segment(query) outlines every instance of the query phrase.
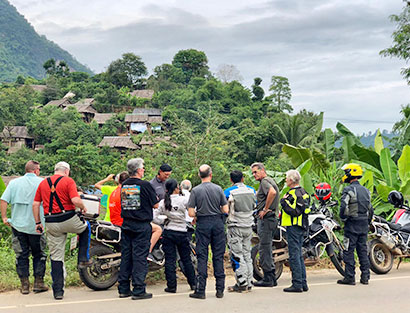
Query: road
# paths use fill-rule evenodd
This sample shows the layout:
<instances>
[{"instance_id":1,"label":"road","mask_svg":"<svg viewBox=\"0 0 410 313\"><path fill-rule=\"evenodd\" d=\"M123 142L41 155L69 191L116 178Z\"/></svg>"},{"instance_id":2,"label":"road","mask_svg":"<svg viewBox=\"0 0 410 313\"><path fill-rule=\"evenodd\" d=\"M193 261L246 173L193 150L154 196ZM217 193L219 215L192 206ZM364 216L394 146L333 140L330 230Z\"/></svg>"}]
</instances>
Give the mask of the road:
<instances>
[{"instance_id":1,"label":"road","mask_svg":"<svg viewBox=\"0 0 410 313\"><path fill-rule=\"evenodd\" d=\"M255 288L249 293L238 294L226 293L224 299L215 299L214 280L209 279L206 301L188 298L190 292L187 284L179 284L178 294L167 294L163 291L164 283L150 286L146 289L154 294L154 299L133 301L129 298L123 299L118 299L116 287L106 291L95 292L85 288L66 288L64 301L55 301L52 297L52 292L22 296L17 290L0 294L0 312L15 313L42 313L46 312L61 313L114 313L119 312L168 313L197 312L203 313L242 312L304 312L330 312L334 313L343 312L353 313L358 312L408 312L410 307L410 264L402 264L399 270L393 269L388 275L378 275L372 274L370 283L367 287L359 283L355 286L345 286L337 285L335 281L341 277L335 270L308 270L309 292L301 294L286 294L281 290L290 284L290 274L285 272L279 281L279 286L275 288ZM227 281L227 285L234 283L231 276Z\"/></svg>"}]
</instances>

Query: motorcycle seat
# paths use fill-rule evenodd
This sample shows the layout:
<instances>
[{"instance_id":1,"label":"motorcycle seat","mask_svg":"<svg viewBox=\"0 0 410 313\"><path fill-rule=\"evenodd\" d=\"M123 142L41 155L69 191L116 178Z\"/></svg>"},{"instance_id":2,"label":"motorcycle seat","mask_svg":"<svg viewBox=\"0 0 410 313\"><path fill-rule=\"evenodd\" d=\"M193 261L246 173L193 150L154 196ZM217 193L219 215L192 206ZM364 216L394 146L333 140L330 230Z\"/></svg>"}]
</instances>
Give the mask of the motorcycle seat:
<instances>
[{"instance_id":1,"label":"motorcycle seat","mask_svg":"<svg viewBox=\"0 0 410 313\"><path fill-rule=\"evenodd\" d=\"M387 223L391 229L396 231L401 230L402 226L400 224L396 224L391 222L387 222Z\"/></svg>"},{"instance_id":2,"label":"motorcycle seat","mask_svg":"<svg viewBox=\"0 0 410 313\"><path fill-rule=\"evenodd\" d=\"M410 223L408 223L401 227L400 231L407 232L405 233L410 233Z\"/></svg>"}]
</instances>

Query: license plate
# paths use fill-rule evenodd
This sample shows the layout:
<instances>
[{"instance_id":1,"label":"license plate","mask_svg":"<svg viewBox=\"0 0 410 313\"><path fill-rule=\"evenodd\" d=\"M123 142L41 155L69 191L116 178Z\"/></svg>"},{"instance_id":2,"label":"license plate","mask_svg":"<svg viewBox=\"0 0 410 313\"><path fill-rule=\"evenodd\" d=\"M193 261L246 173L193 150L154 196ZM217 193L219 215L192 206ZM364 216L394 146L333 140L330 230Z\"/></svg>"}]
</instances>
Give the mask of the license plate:
<instances>
[{"instance_id":1,"label":"license plate","mask_svg":"<svg viewBox=\"0 0 410 313\"><path fill-rule=\"evenodd\" d=\"M70 243L70 251L75 249L77 246L77 236L75 236L71 238Z\"/></svg>"}]
</instances>

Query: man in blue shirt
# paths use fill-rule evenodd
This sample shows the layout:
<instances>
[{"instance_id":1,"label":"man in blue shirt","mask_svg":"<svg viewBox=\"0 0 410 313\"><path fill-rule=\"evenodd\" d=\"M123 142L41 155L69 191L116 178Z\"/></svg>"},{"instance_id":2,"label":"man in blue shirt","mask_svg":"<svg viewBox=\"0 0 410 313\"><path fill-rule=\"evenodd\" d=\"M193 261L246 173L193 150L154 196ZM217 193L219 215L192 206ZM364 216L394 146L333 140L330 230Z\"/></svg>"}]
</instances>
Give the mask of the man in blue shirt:
<instances>
[{"instance_id":1,"label":"man in blue shirt","mask_svg":"<svg viewBox=\"0 0 410 313\"><path fill-rule=\"evenodd\" d=\"M21 294L28 294L30 289L29 280L29 255L32 254L33 258L33 272L35 279L33 290L36 293L47 291L49 289L44 284L44 277L46 265L46 252L45 254L46 240L44 234L38 234L35 229L36 225L33 215L32 206L36 190L42 179L38 176L40 172L40 164L35 161L28 161L25 166L26 174L22 177L12 180L9 184L1 197L0 204L1 212L3 223L12 228L12 246L16 256L16 265L17 273L21 281ZM11 218L7 218L7 205L11 203ZM44 224L44 216L42 213L41 218L42 223Z\"/></svg>"}]
</instances>

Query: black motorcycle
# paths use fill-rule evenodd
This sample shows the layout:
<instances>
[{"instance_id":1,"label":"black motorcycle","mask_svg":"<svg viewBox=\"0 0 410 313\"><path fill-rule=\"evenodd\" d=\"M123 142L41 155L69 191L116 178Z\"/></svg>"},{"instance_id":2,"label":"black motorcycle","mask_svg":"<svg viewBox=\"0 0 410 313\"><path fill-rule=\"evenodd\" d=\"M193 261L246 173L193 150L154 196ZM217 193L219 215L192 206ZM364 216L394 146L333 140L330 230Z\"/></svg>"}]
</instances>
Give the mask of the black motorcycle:
<instances>
[{"instance_id":1,"label":"black motorcycle","mask_svg":"<svg viewBox=\"0 0 410 313\"><path fill-rule=\"evenodd\" d=\"M318 207L312 206L311 210L311 214L308 215L309 225L308 231L303 242L302 251L306 266L311 266L317 264L325 251L333 264L339 273L344 277L343 254L344 248L337 237L334 231L340 229L339 224L333 219L333 215L330 208L337 205L337 202L327 202L322 204ZM272 242L272 257L275 264L275 274L277 280L283 272L283 266L288 264L289 255L288 248L288 244L286 240L286 227L279 226L276 231ZM259 239L256 235L253 239L254 246L251 251L251 255L253 262L253 275L256 280L263 279L263 272L259 264Z\"/></svg>"},{"instance_id":2,"label":"black motorcycle","mask_svg":"<svg viewBox=\"0 0 410 313\"><path fill-rule=\"evenodd\" d=\"M121 235L121 228L109 222L98 220L94 217L84 217L90 223L91 231L90 260L92 260L92 264L85 268L79 268L79 272L80 278L86 286L94 290L105 290L110 288L117 282L121 260L121 251L120 247ZM151 253L155 256L155 260L148 260L148 269L150 272L159 270L164 266L165 262L164 252L162 250L162 238L160 238ZM191 257L195 269L197 263L196 259L195 244L191 242ZM183 265L177 255L177 261L182 272L185 273Z\"/></svg>"}]
</instances>

